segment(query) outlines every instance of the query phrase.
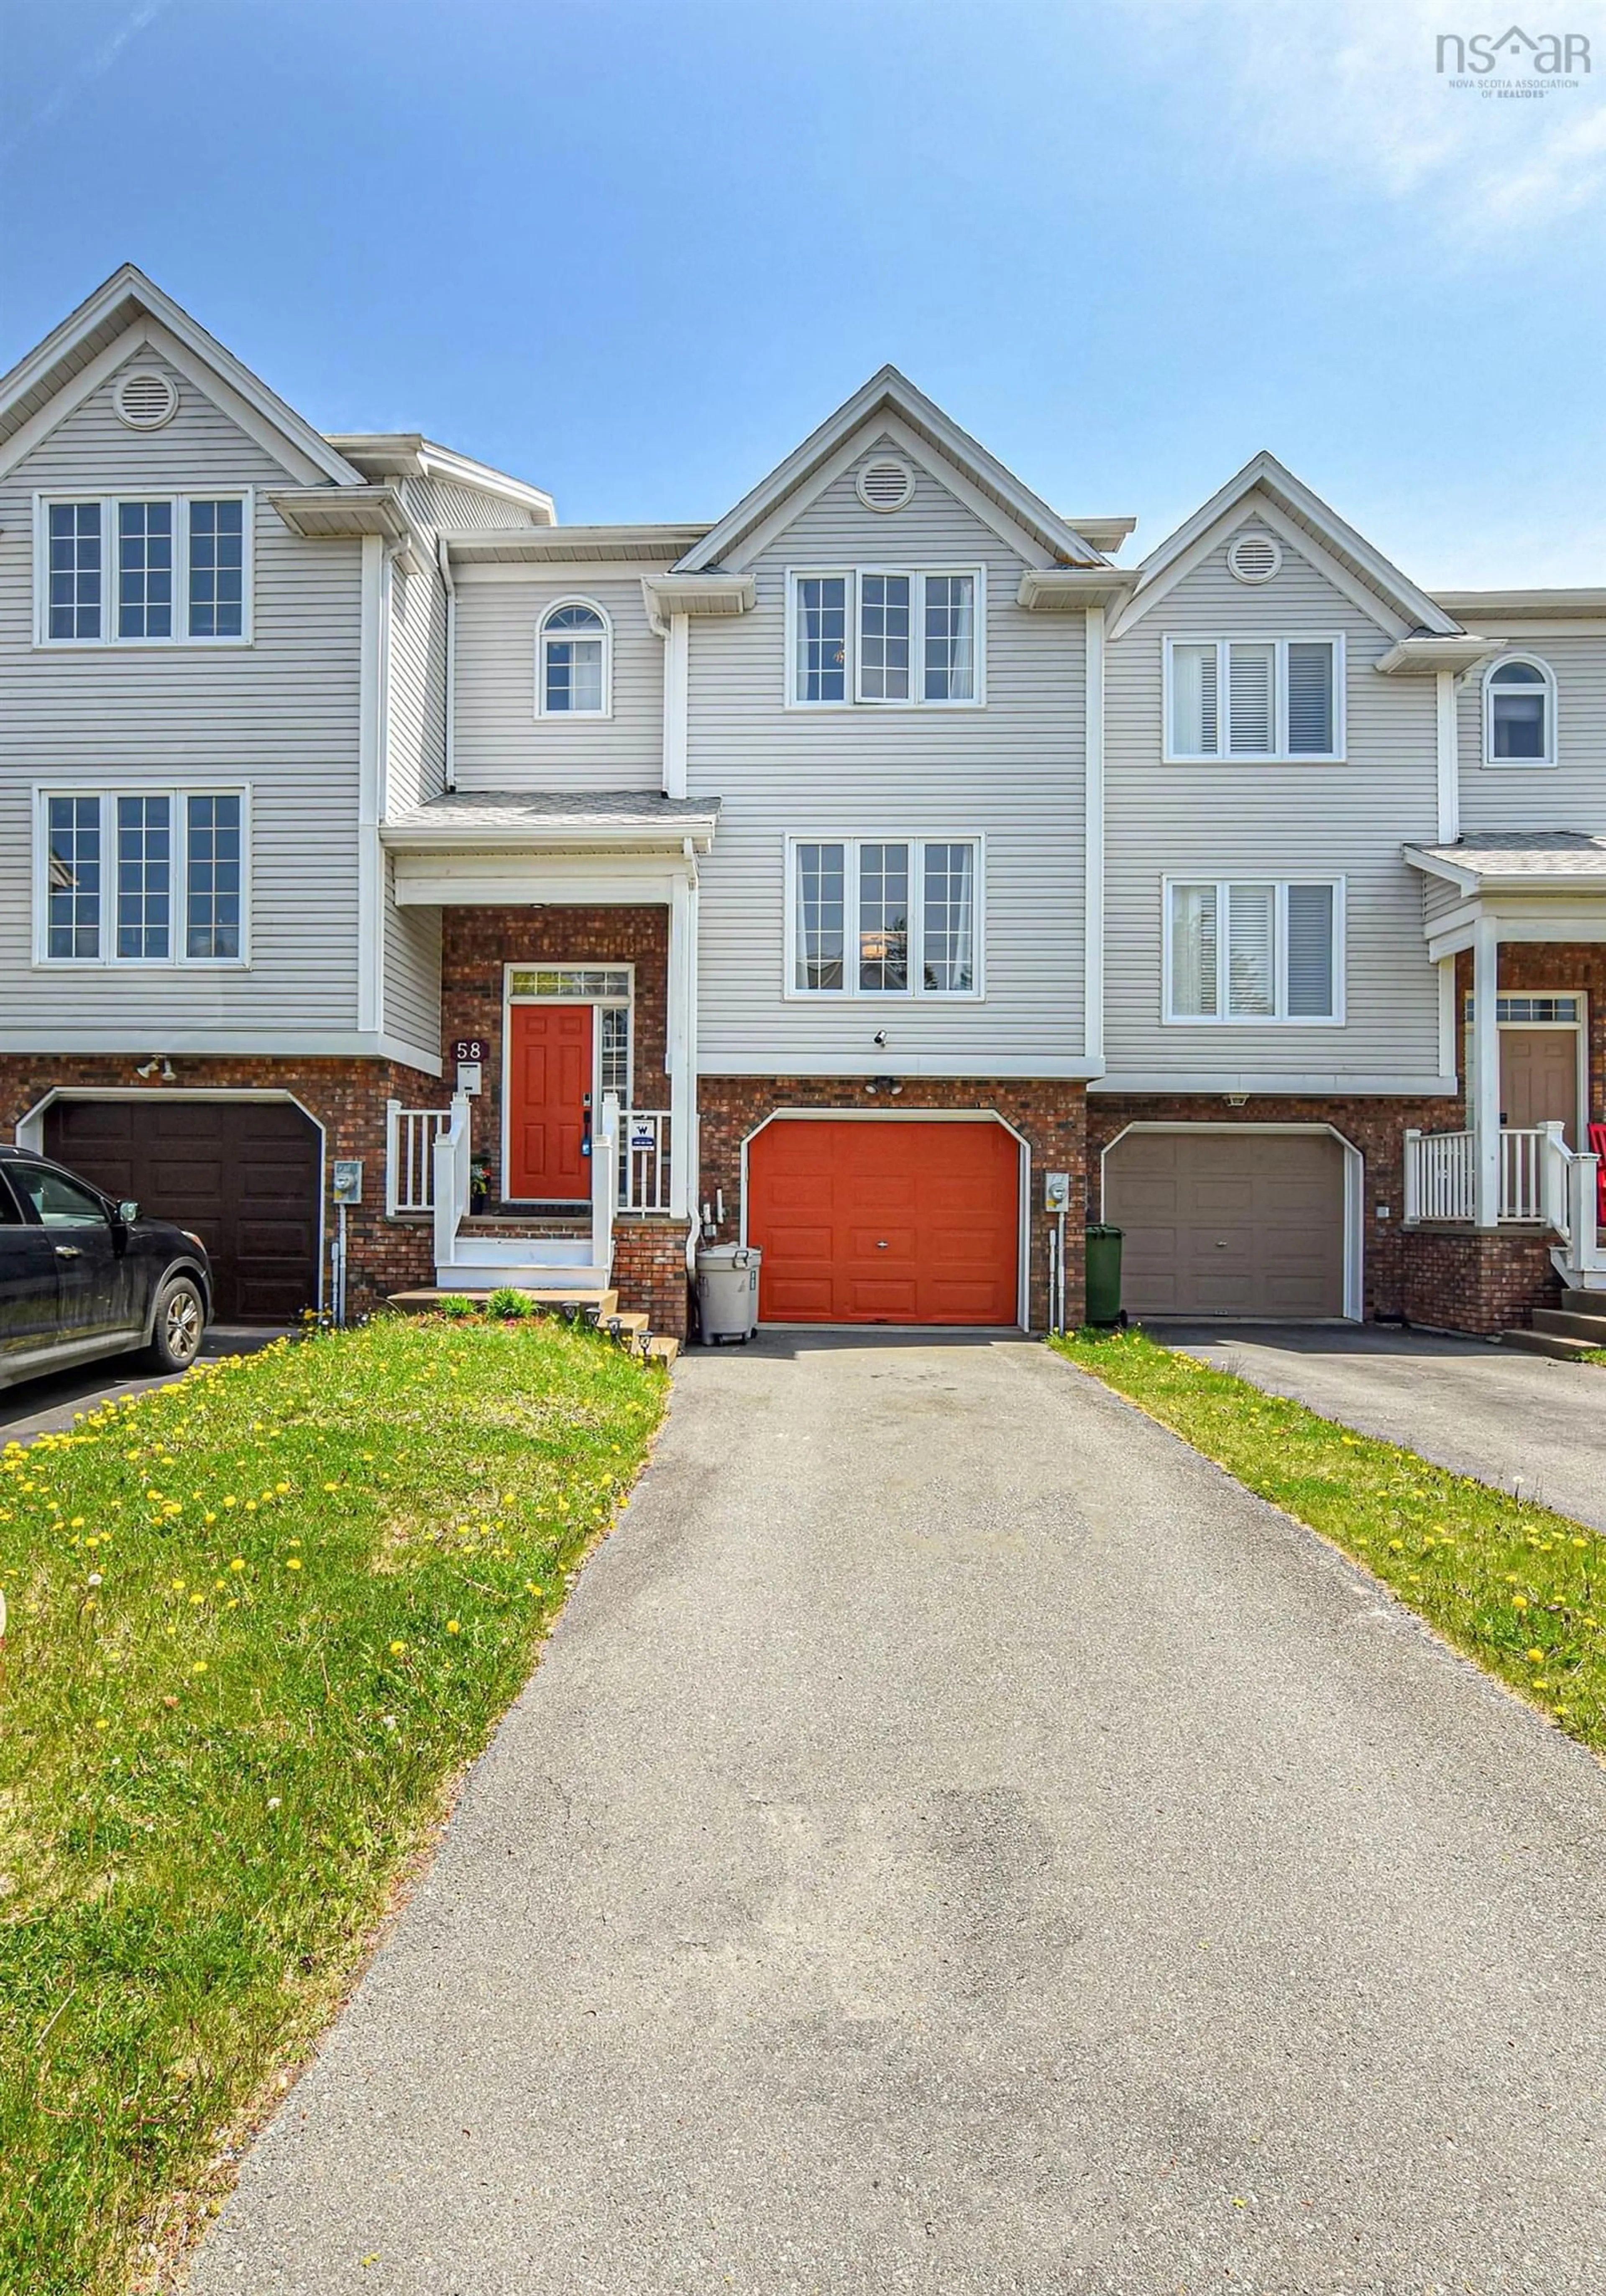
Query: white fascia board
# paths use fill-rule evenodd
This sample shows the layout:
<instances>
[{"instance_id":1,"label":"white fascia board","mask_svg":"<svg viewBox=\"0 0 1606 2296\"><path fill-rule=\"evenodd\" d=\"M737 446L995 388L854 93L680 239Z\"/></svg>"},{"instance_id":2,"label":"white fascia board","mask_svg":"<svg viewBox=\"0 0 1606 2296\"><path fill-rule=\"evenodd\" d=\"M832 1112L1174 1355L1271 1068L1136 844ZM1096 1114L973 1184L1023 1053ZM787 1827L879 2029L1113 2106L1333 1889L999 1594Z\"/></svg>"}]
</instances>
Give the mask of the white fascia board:
<instances>
[{"instance_id":1,"label":"white fascia board","mask_svg":"<svg viewBox=\"0 0 1606 2296\"><path fill-rule=\"evenodd\" d=\"M210 377L249 407L320 474L340 485L359 483L360 473L317 431L135 266L125 264L0 381L0 414L39 384L54 365L96 329L125 300L136 302L159 329L200 363ZM76 390L85 370L62 384L63 393ZM186 364L175 357L174 364L189 373ZM200 388L211 388L191 373Z\"/></svg>"},{"instance_id":2,"label":"white fascia board","mask_svg":"<svg viewBox=\"0 0 1606 2296\"><path fill-rule=\"evenodd\" d=\"M1475 873L1408 842L1402 849L1404 860L1418 870L1448 882L1464 894L1474 893L1481 882Z\"/></svg>"},{"instance_id":3,"label":"white fascia board","mask_svg":"<svg viewBox=\"0 0 1606 2296\"><path fill-rule=\"evenodd\" d=\"M753 574L702 573L696 574L647 572L640 579L650 618L685 615L704 618L733 618L751 611L755 603L756 584Z\"/></svg>"},{"instance_id":4,"label":"white fascia board","mask_svg":"<svg viewBox=\"0 0 1606 2296\"><path fill-rule=\"evenodd\" d=\"M1029 567L1022 573L1017 593L1017 603L1026 611L1077 612L1124 603L1138 578L1133 570Z\"/></svg>"},{"instance_id":5,"label":"white fascia board","mask_svg":"<svg viewBox=\"0 0 1606 2296\"><path fill-rule=\"evenodd\" d=\"M1588 586L1536 590L1443 591L1436 594L1437 603L1446 611L1461 619L1480 620L1494 618L1528 622L1536 619L1562 623L1577 620L1606 620L1606 587Z\"/></svg>"},{"instance_id":6,"label":"white fascia board","mask_svg":"<svg viewBox=\"0 0 1606 2296\"><path fill-rule=\"evenodd\" d=\"M762 1053L748 1056L721 1054L700 1063L699 1074L707 1077L758 1077L778 1079L812 1077L866 1080L885 1073L896 1081L923 1078L970 1079L981 1086L994 1080L1025 1078L1082 1083L1100 1073L1097 1064L1085 1060L1056 1058L1041 1054L979 1060L975 1054L903 1054L878 1067L861 1055L833 1057L780 1056L772 1043Z\"/></svg>"},{"instance_id":7,"label":"white fascia board","mask_svg":"<svg viewBox=\"0 0 1606 2296\"><path fill-rule=\"evenodd\" d=\"M383 1031L284 1031L221 1027L174 1027L154 1019L136 1029L125 1027L48 1027L0 1029L0 1054L126 1054L143 1059L155 1053L175 1058L226 1055L248 1059L279 1058L289 1063L300 1059L369 1058L402 1063L434 1076L443 1072L440 1047L424 1047ZM141 1099L160 1097L160 1087L140 1092ZM184 1089L183 1078L174 1089Z\"/></svg>"},{"instance_id":8,"label":"white fascia board","mask_svg":"<svg viewBox=\"0 0 1606 2296\"><path fill-rule=\"evenodd\" d=\"M1148 594L1198 542L1242 506L1248 497L1258 490L1264 501L1292 513L1290 528L1279 529L1290 538L1298 536L1296 546L1308 549L1311 537L1307 527L1353 560L1396 609L1401 619L1400 636L1414 627L1442 636L1461 635L1461 624L1429 595L1416 586L1268 452L1258 454L1140 564L1140 588L1134 598L1132 618L1143 610ZM1381 621L1374 598L1370 610Z\"/></svg>"},{"instance_id":9,"label":"white fascia board","mask_svg":"<svg viewBox=\"0 0 1606 2296\"><path fill-rule=\"evenodd\" d=\"M762 545L753 543L754 529L766 526L778 505L811 484L820 464L838 458L842 446L877 422L907 439L917 434L971 481L983 499L992 499L993 518L1001 507L1034 540L1047 563L1060 556L1096 562L1102 554L889 364L874 375L730 510L679 562L679 570L698 571L717 564L734 551L737 563L750 562Z\"/></svg>"},{"instance_id":10,"label":"white fascia board","mask_svg":"<svg viewBox=\"0 0 1606 2296\"><path fill-rule=\"evenodd\" d=\"M0 447L0 479L12 472L125 364L143 352L155 353L171 365L281 466L290 480L308 486L327 478L271 418L242 397L175 337L151 320L139 320L81 367ZM352 482L361 483L358 473L351 472Z\"/></svg>"},{"instance_id":11,"label":"white fascia board","mask_svg":"<svg viewBox=\"0 0 1606 2296\"><path fill-rule=\"evenodd\" d=\"M627 866L630 857L572 856L572 866L564 869L560 859L544 858L523 867L514 866L510 857L486 855L480 868L469 868L466 856L456 861L398 857L394 880L394 898L398 906L621 906L670 903L676 885L688 881L688 867L665 868L662 857L642 857L640 867Z\"/></svg>"},{"instance_id":12,"label":"white fascia board","mask_svg":"<svg viewBox=\"0 0 1606 2296\"><path fill-rule=\"evenodd\" d=\"M1464 636L1441 637L1407 637L1400 640L1373 665L1378 674L1387 676L1429 676L1443 671L1460 673L1477 668L1500 652L1503 640L1470 634Z\"/></svg>"},{"instance_id":13,"label":"white fascia board","mask_svg":"<svg viewBox=\"0 0 1606 2296\"><path fill-rule=\"evenodd\" d=\"M1396 644L1407 636L1412 624L1383 601L1378 592L1322 546L1310 531L1263 493L1253 504L1254 516L1314 567ZM1113 635L1118 638L1141 619L1212 554L1244 513L1243 498L1236 497L1211 523L1193 535L1187 547L1151 579L1141 578L1120 611Z\"/></svg>"},{"instance_id":14,"label":"white fascia board","mask_svg":"<svg viewBox=\"0 0 1606 2296\"><path fill-rule=\"evenodd\" d=\"M1267 1073L1264 1072L1144 1070L1129 1072L1112 1069L1090 1087L1090 1093L1146 1096L1198 1095L1215 1097L1225 1095L1338 1098L1359 1096L1435 1096L1457 1091L1457 1080L1453 1077L1417 1073L1382 1076L1367 1074L1351 1076L1325 1072Z\"/></svg>"},{"instance_id":15,"label":"white fascia board","mask_svg":"<svg viewBox=\"0 0 1606 2296\"><path fill-rule=\"evenodd\" d=\"M454 580L464 589L539 585L566 594L584 595L595 582L639 582L645 572L654 571L638 560L585 561L540 559L523 560L465 560L454 551L449 554Z\"/></svg>"},{"instance_id":16,"label":"white fascia board","mask_svg":"<svg viewBox=\"0 0 1606 2296\"><path fill-rule=\"evenodd\" d=\"M639 824L577 824L568 830L561 821L531 827L456 825L436 827L407 823L381 826L382 843L399 856L437 856L449 866L449 857L524 853L543 860L582 854L614 854L654 858L681 857L688 842L696 853L706 853L712 848L716 824L714 816L681 816L657 831Z\"/></svg>"}]
</instances>

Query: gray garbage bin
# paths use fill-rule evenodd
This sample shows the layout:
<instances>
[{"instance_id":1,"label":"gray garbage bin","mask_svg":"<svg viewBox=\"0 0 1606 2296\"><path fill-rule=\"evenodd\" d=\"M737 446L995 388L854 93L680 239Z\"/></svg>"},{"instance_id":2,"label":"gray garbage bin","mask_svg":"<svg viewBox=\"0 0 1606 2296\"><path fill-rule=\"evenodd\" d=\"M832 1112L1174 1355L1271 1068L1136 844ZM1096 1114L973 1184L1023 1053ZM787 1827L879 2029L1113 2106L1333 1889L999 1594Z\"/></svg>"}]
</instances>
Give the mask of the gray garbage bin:
<instances>
[{"instance_id":1,"label":"gray garbage bin","mask_svg":"<svg viewBox=\"0 0 1606 2296\"><path fill-rule=\"evenodd\" d=\"M732 1243L699 1248L696 1261L699 1332L704 1345L729 1339L745 1341L756 1332L761 1249Z\"/></svg>"}]
</instances>

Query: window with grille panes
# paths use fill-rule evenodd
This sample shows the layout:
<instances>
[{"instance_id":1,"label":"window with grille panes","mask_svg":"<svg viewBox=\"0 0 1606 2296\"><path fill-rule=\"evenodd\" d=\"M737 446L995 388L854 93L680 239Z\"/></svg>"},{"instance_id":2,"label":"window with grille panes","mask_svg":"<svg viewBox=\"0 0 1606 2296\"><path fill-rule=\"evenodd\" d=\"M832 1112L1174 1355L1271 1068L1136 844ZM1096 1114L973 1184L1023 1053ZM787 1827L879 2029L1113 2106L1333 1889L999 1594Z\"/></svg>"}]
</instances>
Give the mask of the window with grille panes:
<instances>
[{"instance_id":1,"label":"window with grille panes","mask_svg":"<svg viewBox=\"0 0 1606 2296\"><path fill-rule=\"evenodd\" d=\"M976 996L980 993L981 843L977 839L798 839L790 846L789 879L791 917L788 995L879 998Z\"/></svg>"},{"instance_id":2,"label":"window with grille panes","mask_svg":"<svg viewBox=\"0 0 1606 2296\"><path fill-rule=\"evenodd\" d=\"M1165 1017L1168 1021L1322 1023L1343 1018L1343 881L1337 879L1298 881L1240 879L1224 881L1166 881L1165 887Z\"/></svg>"},{"instance_id":3,"label":"window with grille panes","mask_svg":"<svg viewBox=\"0 0 1606 2296\"><path fill-rule=\"evenodd\" d=\"M42 501L37 525L38 637L42 644L86 646L244 643L250 635L250 506L247 496L101 496L96 498Z\"/></svg>"},{"instance_id":4,"label":"window with grille panes","mask_svg":"<svg viewBox=\"0 0 1606 2296\"><path fill-rule=\"evenodd\" d=\"M933 707L975 704L982 700L984 583L983 570L894 570L869 567L793 573L789 578L791 666L787 696L793 706Z\"/></svg>"},{"instance_id":5,"label":"window with grille panes","mask_svg":"<svg viewBox=\"0 0 1606 2296\"><path fill-rule=\"evenodd\" d=\"M239 964L245 958L245 795L242 790L166 790L108 792L46 791L40 794L37 834L38 960L43 963L155 965Z\"/></svg>"}]
</instances>

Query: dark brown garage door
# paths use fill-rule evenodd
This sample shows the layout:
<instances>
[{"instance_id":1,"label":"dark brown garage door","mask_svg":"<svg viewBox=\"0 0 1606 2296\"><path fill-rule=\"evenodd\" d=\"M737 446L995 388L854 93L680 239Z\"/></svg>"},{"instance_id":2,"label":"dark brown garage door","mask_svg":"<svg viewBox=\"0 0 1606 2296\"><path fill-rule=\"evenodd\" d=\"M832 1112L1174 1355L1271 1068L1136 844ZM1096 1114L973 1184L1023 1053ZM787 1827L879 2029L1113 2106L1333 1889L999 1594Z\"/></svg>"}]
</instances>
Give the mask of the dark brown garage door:
<instances>
[{"instance_id":1,"label":"dark brown garage door","mask_svg":"<svg viewBox=\"0 0 1606 2296\"><path fill-rule=\"evenodd\" d=\"M1331 1136L1196 1131L1129 1133L1108 1152L1104 1166L1104 1215L1124 1230L1122 1293L1128 1314L1303 1319L1340 1317L1344 1311L1344 1177L1342 1148Z\"/></svg>"},{"instance_id":2,"label":"dark brown garage door","mask_svg":"<svg viewBox=\"0 0 1606 2296\"><path fill-rule=\"evenodd\" d=\"M137 1101L57 1101L45 1115L45 1152L119 1198L133 1197L150 1216L171 1219L202 1235L213 1262L218 1319L250 1322L289 1322L317 1300L319 1237L320 1142L317 1128L300 1110L284 1102L176 1097Z\"/></svg>"}]
</instances>

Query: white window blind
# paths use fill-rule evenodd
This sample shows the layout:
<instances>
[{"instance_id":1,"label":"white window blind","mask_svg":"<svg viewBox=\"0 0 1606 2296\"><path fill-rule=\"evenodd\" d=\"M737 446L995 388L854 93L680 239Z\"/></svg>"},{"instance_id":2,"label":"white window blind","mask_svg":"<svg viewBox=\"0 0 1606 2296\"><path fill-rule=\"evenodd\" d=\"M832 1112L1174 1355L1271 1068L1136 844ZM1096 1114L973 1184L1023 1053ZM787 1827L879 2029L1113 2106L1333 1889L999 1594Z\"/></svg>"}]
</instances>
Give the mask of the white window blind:
<instances>
[{"instance_id":1,"label":"white window blind","mask_svg":"<svg viewBox=\"0 0 1606 2296\"><path fill-rule=\"evenodd\" d=\"M1177 760L1227 758L1335 759L1341 752L1341 641L1324 640L1174 640L1166 646L1168 755Z\"/></svg>"},{"instance_id":2,"label":"white window blind","mask_svg":"<svg viewBox=\"0 0 1606 2296\"><path fill-rule=\"evenodd\" d=\"M1341 908L1338 886L1333 882L1239 881L1169 883L1167 896L1167 1020L1248 1022L1331 1021L1341 1016Z\"/></svg>"}]
</instances>

